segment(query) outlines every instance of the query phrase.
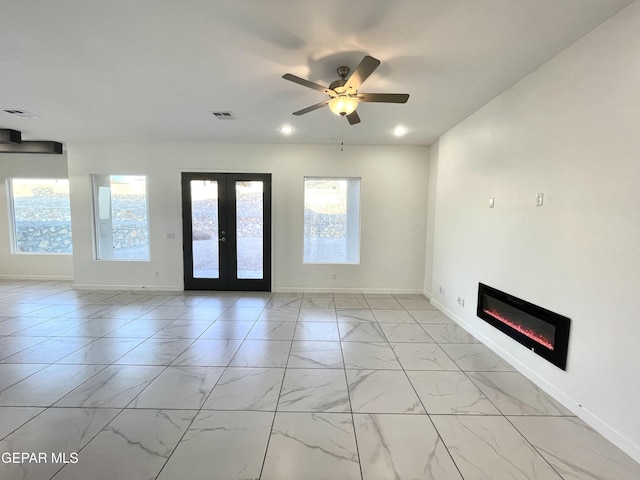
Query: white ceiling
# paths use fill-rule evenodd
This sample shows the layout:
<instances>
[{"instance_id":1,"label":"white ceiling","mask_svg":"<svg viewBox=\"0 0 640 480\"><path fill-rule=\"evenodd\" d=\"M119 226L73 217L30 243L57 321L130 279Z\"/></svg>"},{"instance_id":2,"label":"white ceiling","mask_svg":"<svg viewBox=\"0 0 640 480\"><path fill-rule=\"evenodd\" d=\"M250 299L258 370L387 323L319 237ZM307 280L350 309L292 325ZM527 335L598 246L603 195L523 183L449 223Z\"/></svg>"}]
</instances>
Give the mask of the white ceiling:
<instances>
[{"instance_id":1,"label":"white ceiling","mask_svg":"<svg viewBox=\"0 0 640 480\"><path fill-rule=\"evenodd\" d=\"M306 0L55 0L0 0L0 109L17 108L39 115L38 119L19 118L0 111L0 127L21 130L25 140L90 141L273 143L338 143L344 137L345 144L384 144L429 145L438 136L624 7L632 0L364 0L311 2ZM281 79L286 72L326 85L337 78L336 67L344 65L354 68L366 53L383 62L362 87L360 92L410 93L408 104L362 104L357 108L363 123L353 126L324 108L296 118L290 113L326 99L324 94ZM238 120L221 121L210 111L233 111ZM410 133L398 140L390 133L395 126L404 125ZM285 123L294 127L294 134L286 138L278 131Z\"/></svg>"}]
</instances>

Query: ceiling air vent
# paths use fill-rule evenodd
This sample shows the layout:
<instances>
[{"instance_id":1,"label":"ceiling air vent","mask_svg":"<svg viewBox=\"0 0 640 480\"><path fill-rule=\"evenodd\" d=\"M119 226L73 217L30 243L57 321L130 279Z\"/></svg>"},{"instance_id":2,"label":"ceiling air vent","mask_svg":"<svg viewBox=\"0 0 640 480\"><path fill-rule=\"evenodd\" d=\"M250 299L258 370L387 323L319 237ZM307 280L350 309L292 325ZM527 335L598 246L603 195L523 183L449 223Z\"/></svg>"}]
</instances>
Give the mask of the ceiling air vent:
<instances>
[{"instance_id":1,"label":"ceiling air vent","mask_svg":"<svg viewBox=\"0 0 640 480\"><path fill-rule=\"evenodd\" d=\"M231 112L227 111L223 111L219 112L215 111L211 112L214 116L220 120L235 120L238 118Z\"/></svg>"},{"instance_id":2,"label":"ceiling air vent","mask_svg":"<svg viewBox=\"0 0 640 480\"><path fill-rule=\"evenodd\" d=\"M18 116L28 118L40 118L36 115L19 109L5 109L4 112Z\"/></svg>"}]
</instances>

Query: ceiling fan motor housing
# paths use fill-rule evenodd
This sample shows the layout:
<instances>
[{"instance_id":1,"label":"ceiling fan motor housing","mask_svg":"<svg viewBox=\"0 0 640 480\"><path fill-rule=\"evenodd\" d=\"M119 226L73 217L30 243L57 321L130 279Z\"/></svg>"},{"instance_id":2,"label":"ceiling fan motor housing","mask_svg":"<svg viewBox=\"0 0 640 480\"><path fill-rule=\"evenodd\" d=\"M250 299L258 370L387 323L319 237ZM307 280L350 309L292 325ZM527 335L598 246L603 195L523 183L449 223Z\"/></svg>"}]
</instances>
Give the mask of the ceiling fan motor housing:
<instances>
[{"instance_id":1,"label":"ceiling fan motor housing","mask_svg":"<svg viewBox=\"0 0 640 480\"><path fill-rule=\"evenodd\" d=\"M346 79L340 79L333 82L329 85L329 89L332 90L337 91L335 92L339 94L344 92L342 87L346 84Z\"/></svg>"},{"instance_id":2,"label":"ceiling fan motor housing","mask_svg":"<svg viewBox=\"0 0 640 480\"><path fill-rule=\"evenodd\" d=\"M337 67L337 72L340 77L341 78L333 82L329 85L329 89L336 91L339 94L344 93L344 89L340 88L345 85L350 72L350 68L345 66Z\"/></svg>"}]
</instances>

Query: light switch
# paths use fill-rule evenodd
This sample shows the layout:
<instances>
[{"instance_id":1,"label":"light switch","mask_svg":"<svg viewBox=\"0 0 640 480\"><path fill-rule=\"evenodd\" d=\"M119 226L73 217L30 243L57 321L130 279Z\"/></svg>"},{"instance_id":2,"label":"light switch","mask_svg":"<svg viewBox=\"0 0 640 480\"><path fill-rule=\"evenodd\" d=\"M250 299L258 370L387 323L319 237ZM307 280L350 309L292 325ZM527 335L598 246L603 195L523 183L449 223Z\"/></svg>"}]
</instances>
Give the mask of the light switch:
<instances>
[{"instance_id":1,"label":"light switch","mask_svg":"<svg viewBox=\"0 0 640 480\"><path fill-rule=\"evenodd\" d=\"M491 197L489 200L489 208L494 208L494 197Z\"/></svg>"},{"instance_id":2,"label":"light switch","mask_svg":"<svg viewBox=\"0 0 640 480\"><path fill-rule=\"evenodd\" d=\"M543 200L544 196L543 193L537 193L536 196L536 201L535 205L538 206L542 206L543 204Z\"/></svg>"}]
</instances>

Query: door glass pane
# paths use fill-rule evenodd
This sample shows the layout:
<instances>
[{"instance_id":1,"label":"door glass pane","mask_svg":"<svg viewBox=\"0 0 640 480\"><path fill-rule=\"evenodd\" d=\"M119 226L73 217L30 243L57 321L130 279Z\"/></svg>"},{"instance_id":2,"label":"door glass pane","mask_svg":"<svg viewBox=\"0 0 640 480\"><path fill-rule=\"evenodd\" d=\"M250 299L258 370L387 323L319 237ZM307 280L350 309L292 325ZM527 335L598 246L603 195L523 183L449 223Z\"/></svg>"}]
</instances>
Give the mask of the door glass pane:
<instances>
[{"instance_id":1,"label":"door glass pane","mask_svg":"<svg viewBox=\"0 0 640 480\"><path fill-rule=\"evenodd\" d=\"M218 240L219 236L218 219L218 182L206 180L191 180L190 184L191 200L192 224L193 278L219 278L219 249Z\"/></svg>"},{"instance_id":2,"label":"door glass pane","mask_svg":"<svg viewBox=\"0 0 640 480\"><path fill-rule=\"evenodd\" d=\"M263 217L264 208L263 203L263 181L237 181L235 190L236 194L236 227L237 249L237 279L263 279Z\"/></svg>"}]
</instances>

